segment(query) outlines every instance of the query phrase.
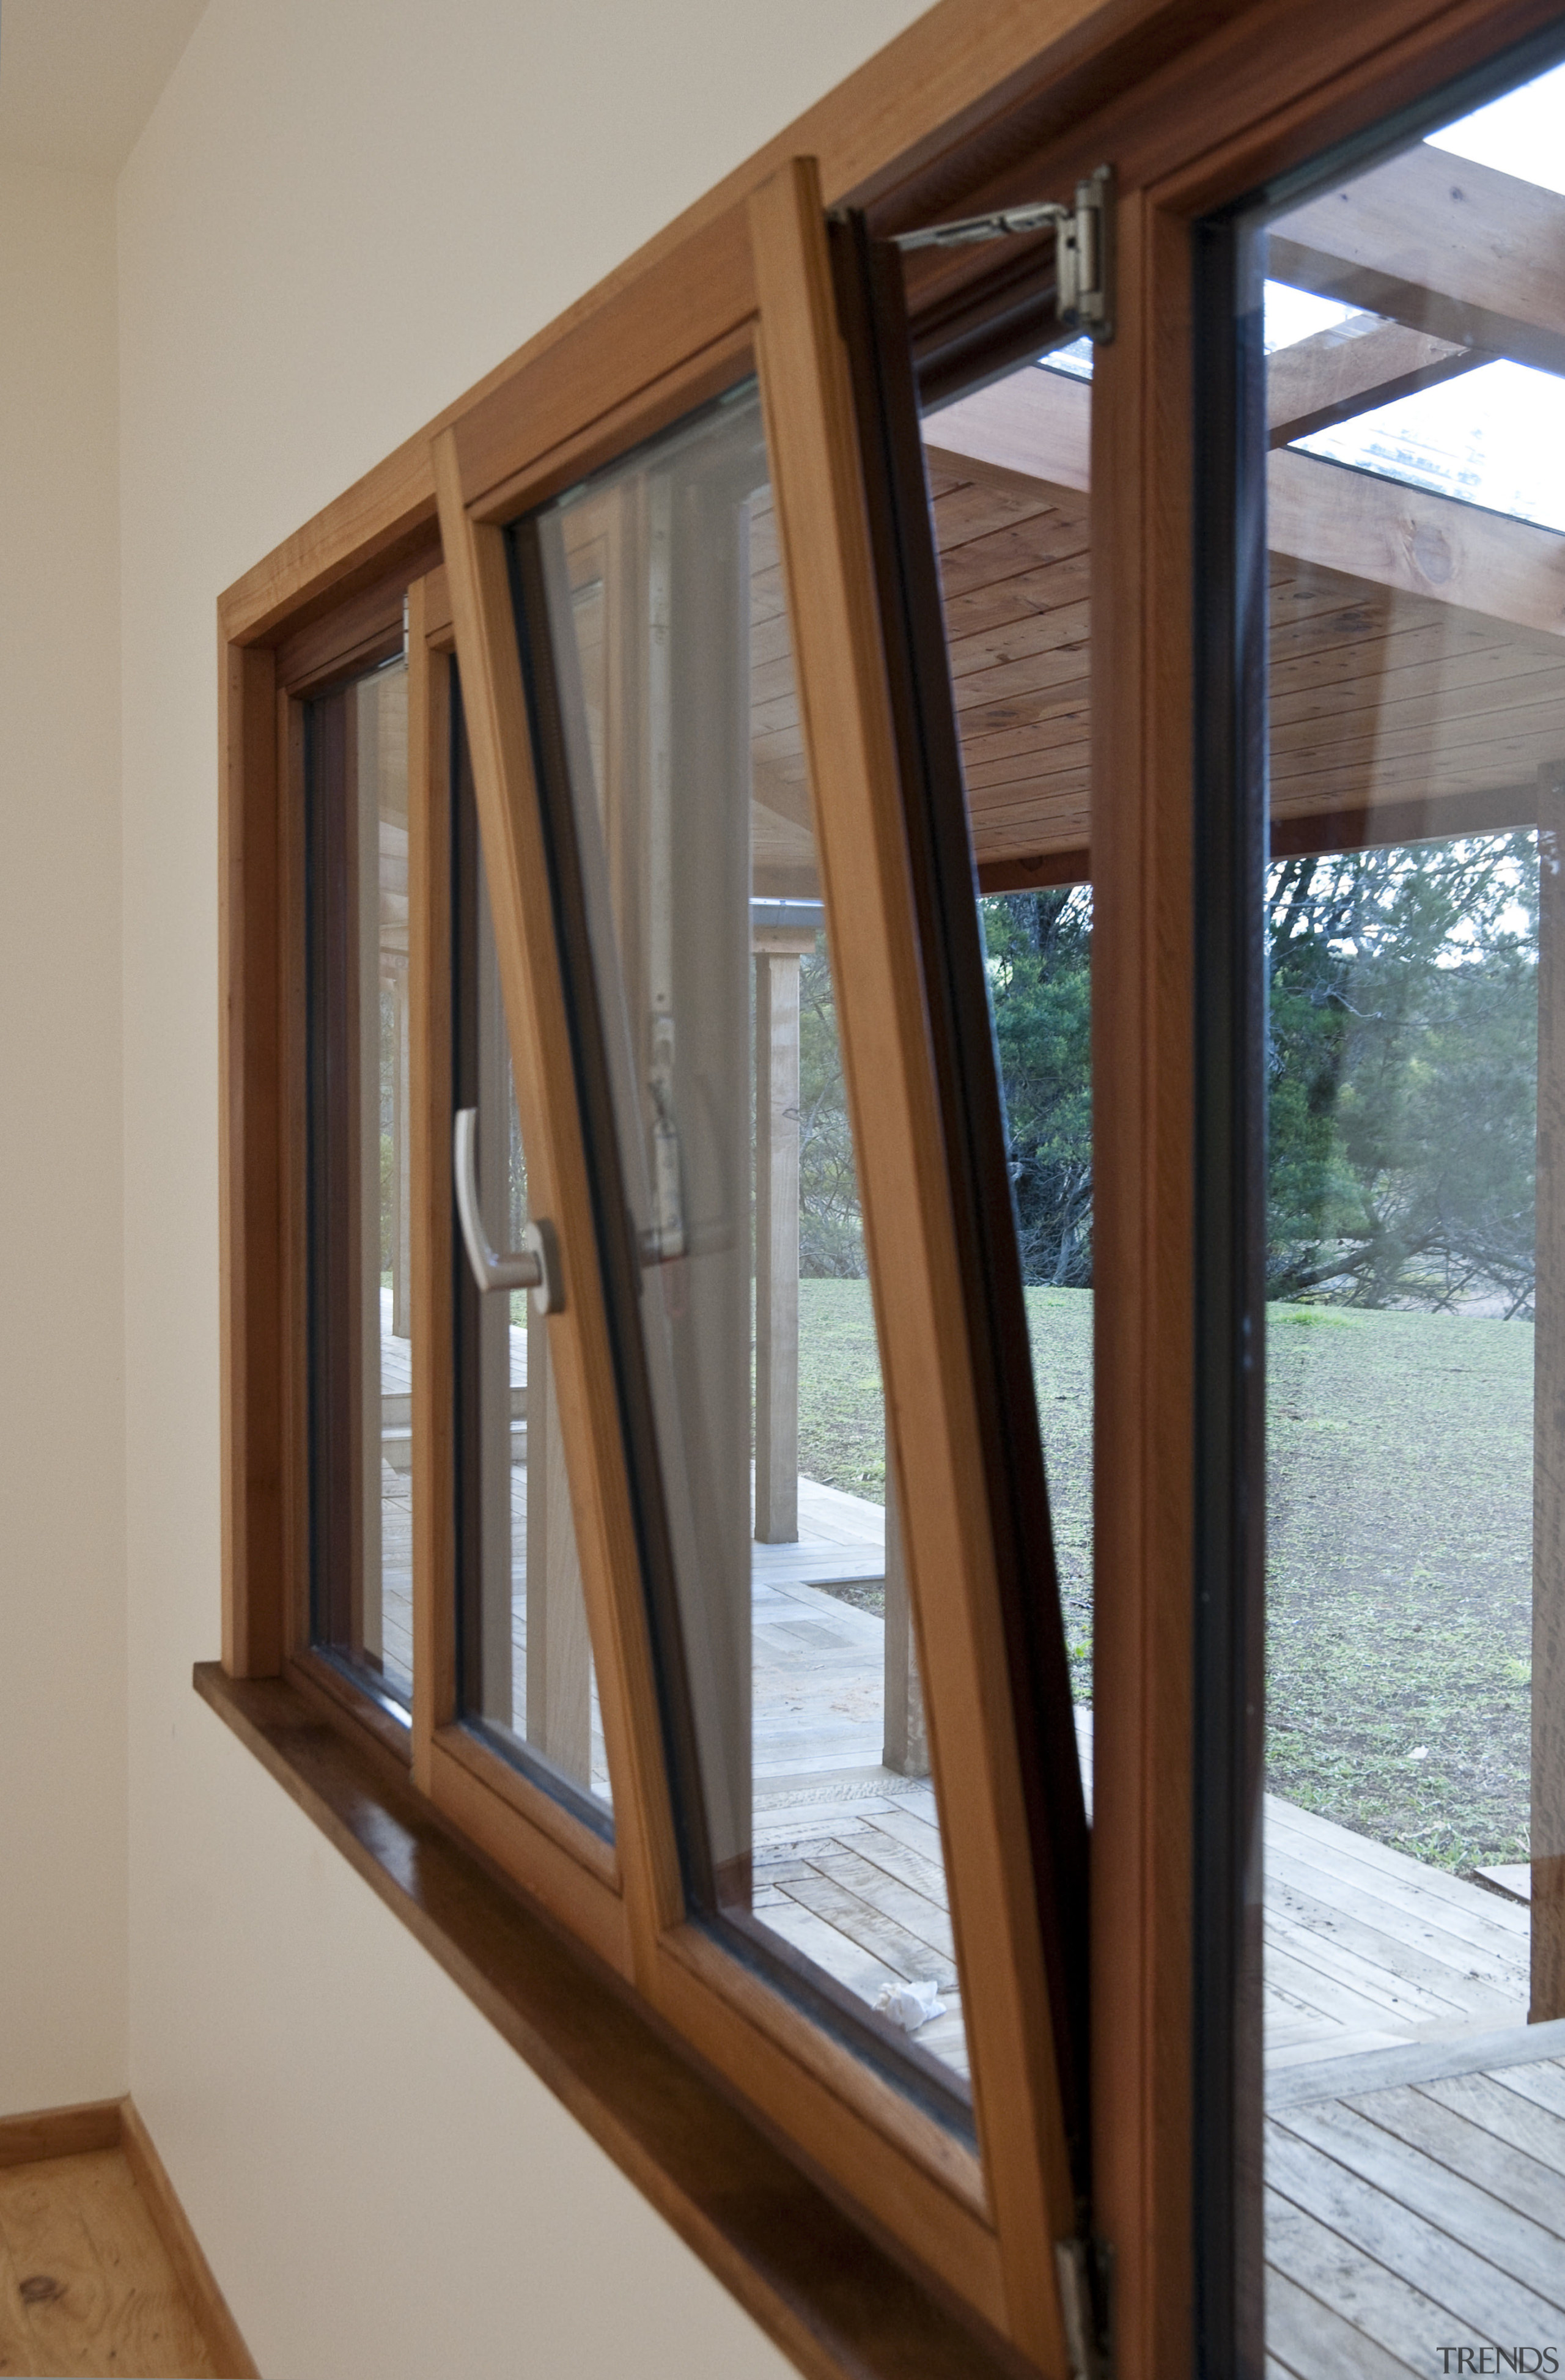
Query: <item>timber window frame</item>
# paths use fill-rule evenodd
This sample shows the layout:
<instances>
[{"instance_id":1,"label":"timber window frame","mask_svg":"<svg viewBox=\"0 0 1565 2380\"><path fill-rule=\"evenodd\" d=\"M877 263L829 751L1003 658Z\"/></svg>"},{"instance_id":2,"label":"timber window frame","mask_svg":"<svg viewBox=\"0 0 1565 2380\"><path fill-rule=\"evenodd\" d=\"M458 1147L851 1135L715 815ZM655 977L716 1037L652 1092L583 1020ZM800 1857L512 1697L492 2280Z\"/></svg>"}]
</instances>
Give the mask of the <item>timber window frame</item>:
<instances>
[{"instance_id":1,"label":"timber window frame","mask_svg":"<svg viewBox=\"0 0 1565 2380\"><path fill-rule=\"evenodd\" d=\"M1099 356L1093 415L1095 665L1117 693L1094 723L1098 1230L1097 1789L1091 1914L1093 2228L1114 2245L1117 2352L1123 2371L1179 2374L1226 2317L1195 2299L1195 1494L1194 789L1192 225L1556 19L1533 0L1378 0L1327 26L1267 5L1064 7L1057 20L996 23L974 0L946 0L900 42L224 596L224 1672L201 1690L282 1772L286 1727L243 1682L277 1681L383 1781L400 1761L431 1811L625 1980L832 2189L989 2337L1008 2333L1039 2369L1063 2369L1051 2280L1016 2228L1012 2265L980 2240L973 2184L907 2135L905 2108L866 2109L827 2080L814 2129L781 2103L801 2069L778 2043L775 2008L746 2013L670 1939L679 1893L663 1818L615 1883L545 1793L485 1773L445 1741L447 1641L426 1597L410 1739L305 1651L299 1619L297 1189L291 1190L288 1037L297 1007L285 934L294 863L283 821L298 775L297 700L389 651L407 594L415 751L433 819L455 643L492 820L527 759L508 652L500 521L739 376L746 310L715 321L744 273L746 203L792 215L806 248L816 196L795 157L816 157L824 202L862 206L874 233L1063 190L1107 156L1119 175L1117 340ZM1012 258L936 259L908 275L915 349L931 388L1037 348L1050 300L1048 249ZM618 1586L599 1610L627 1707L615 1769L649 1809L667 1800L641 1607ZM579 1430L595 1452L601 1576L633 1579L605 1402L582 1378ZM415 1179L443 1185L426 1205L434 1254L449 1226L438 1084L415 1094ZM552 1041L539 1014L559 985L535 931L509 965L534 1014L532 1081L548 1086ZM431 1532L443 1507L439 1451L425 1447L414 1493ZM557 1083L547 1146L569 1143L575 1099ZM438 904L423 920L426 1000L436 1000ZM415 1335L432 1362L440 1315L415 1292ZM763 2317L802 2362L808 2354L762 2289ZM1044 882L1062 855L1044 851L1012 881Z\"/></svg>"}]
</instances>

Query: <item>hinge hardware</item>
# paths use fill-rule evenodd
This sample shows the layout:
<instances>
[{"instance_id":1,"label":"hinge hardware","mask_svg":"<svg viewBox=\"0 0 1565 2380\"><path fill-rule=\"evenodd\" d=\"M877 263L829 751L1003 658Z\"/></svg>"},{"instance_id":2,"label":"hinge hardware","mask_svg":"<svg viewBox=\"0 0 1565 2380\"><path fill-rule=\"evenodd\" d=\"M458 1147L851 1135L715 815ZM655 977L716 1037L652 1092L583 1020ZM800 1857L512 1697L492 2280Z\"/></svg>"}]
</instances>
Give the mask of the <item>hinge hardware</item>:
<instances>
[{"instance_id":1,"label":"hinge hardware","mask_svg":"<svg viewBox=\"0 0 1565 2380\"><path fill-rule=\"evenodd\" d=\"M1055 2241L1054 2251L1061 2305L1073 2380L1111 2380L1112 2365L1109 2313L1111 2252L1105 2242L1077 2236Z\"/></svg>"},{"instance_id":2,"label":"hinge hardware","mask_svg":"<svg viewBox=\"0 0 1565 2380\"><path fill-rule=\"evenodd\" d=\"M1077 185L1074 206L1046 200L896 235L892 243L904 253L928 248L962 246L1053 229L1056 237L1057 309L1062 322L1102 345L1112 338L1112 167L1102 165Z\"/></svg>"}]
</instances>

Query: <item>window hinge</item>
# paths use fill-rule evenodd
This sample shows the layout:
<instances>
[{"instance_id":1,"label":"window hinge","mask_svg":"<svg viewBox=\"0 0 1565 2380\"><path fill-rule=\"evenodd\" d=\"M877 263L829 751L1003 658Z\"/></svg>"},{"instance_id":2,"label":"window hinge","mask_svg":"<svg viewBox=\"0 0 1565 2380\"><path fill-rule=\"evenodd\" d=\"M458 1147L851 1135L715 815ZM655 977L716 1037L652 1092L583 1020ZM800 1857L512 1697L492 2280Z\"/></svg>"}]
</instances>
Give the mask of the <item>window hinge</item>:
<instances>
[{"instance_id":1,"label":"window hinge","mask_svg":"<svg viewBox=\"0 0 1565 2380\"><path fill-rule=\"evenodd\" d=\"M1110 2291L1113 2252L1106 2241L1075 2237L1055 2241L1055 2258L1062 2316L1073 2380L1113 2380L1110 2322Z\"/></svg>"},{"instance_id":2,"label":"window hinge","mask_svg":"<svg viewBox=\"0 0 1565 2380\"><path fill-rule=\"evenodd\" d=\"M965 245L1053 228L1056 237L1058 313L1063 323L1102 345L1113 337L1112 270L1113 170L1105 164L1077 185L1074 205L1043 201L896 235L892 243L905 253L925 248Z\"/></svg>"},{"instance_id":3,"label":"window hinge","mask_svg":"<svg viewBox=\"0 0 1565 2380\"><path fill-rule=\"evenodd\" d=\"M405 591L402 602L402 656L405 662L409 658L410 626L410 601L408 593Z\"/></svg>"}]
</instances>

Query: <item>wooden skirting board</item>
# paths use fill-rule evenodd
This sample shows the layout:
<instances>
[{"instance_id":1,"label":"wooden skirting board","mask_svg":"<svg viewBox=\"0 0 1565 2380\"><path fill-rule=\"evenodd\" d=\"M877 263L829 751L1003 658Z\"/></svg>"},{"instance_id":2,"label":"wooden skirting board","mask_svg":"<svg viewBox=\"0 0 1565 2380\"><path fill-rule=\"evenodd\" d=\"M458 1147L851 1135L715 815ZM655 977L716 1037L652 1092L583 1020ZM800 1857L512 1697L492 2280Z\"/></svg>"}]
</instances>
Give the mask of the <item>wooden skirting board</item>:
<instances>
[{"instance_id":1,"label":"wooden skirting board","mask_svg":"<svg viewBox=\"0 0 1565 2380\"><path fill-rule=\"evenodd\" d=\"M220 2380L260 2380L258 2372L146 2127L131 2099L127 2096L0 2118L0 2169L114 2147L122 2150L173 2269L187 2297Z\"/></svg>"}]
</instances>

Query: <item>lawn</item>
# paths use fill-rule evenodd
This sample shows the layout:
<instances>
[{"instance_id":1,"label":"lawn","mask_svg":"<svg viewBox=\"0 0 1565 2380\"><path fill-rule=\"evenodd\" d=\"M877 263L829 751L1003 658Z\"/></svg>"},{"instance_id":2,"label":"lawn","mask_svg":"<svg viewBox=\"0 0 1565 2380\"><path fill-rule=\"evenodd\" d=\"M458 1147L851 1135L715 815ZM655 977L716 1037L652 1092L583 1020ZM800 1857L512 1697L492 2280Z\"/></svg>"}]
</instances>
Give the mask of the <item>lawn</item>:
<instances>
[{"instance_id":1,"label":"lawn","mask_svg":"<svg viewBox=\"0 0 1565 2380\"><path fill-rule=\"evenodd\" d=\"M1276 1792L1414 1855L1454 1870L1528 1856L1533 1330L1524 1322L1281 1305L1269 1309L1268 1784ZM1034 1288L1026 1293L1074 1679L1080 1698L1091 1697L1091 1292ZM801 1470L878 1502L884 1495L882 1399L867 1283L810 1280L802 1284Z\"/></svg>"}]
</instances>

